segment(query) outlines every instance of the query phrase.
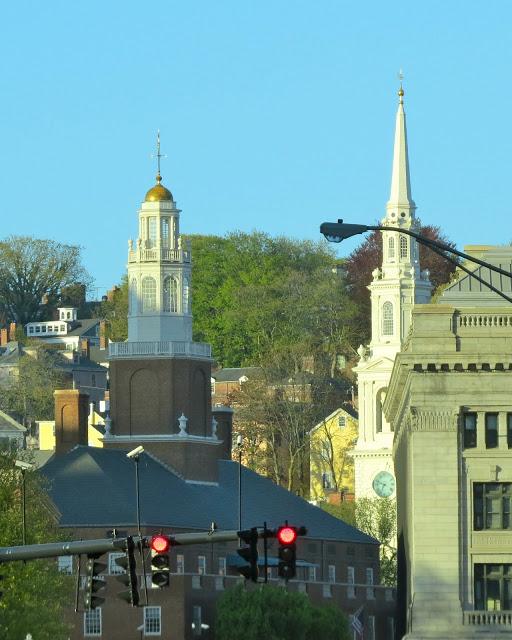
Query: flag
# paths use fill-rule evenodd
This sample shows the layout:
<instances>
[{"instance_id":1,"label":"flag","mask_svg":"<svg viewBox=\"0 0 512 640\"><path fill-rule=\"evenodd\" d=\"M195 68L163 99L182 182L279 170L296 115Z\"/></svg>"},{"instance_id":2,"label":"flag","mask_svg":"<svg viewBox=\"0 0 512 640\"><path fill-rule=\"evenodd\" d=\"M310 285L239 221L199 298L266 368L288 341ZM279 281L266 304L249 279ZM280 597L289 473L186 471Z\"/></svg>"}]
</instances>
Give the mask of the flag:
<instances>
[{"instance_id":1,"label":"flag","mask_svg":"<svg viewBox=\"0 0 512 640\"><path fill-rule=\"evenodd\" d=\"M350 616L351 620L351 626L354 631L362 638L363 634L363 630L364 628L361 619L363 611L364 606L362 604L357 611Z\"/></svg>"}]
</instances>

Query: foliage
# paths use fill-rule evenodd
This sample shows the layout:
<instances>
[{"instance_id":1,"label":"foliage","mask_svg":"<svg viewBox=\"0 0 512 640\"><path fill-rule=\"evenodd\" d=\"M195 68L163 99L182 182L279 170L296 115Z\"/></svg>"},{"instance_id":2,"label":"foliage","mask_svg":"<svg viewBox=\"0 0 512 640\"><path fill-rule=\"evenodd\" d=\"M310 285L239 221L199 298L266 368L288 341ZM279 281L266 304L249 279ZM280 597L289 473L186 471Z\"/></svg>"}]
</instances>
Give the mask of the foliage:
<instances>
[{"instance_id":1,"label":"foliage","mask_svg":"<svg viewBox=\"0 0 512 640\"><path fill-rule=\"evenodd\" d=\"M212 236L191 236L194 265L192 279L193 291L194 339L211 343L218 362L224 366L252 365L265 361L270 350L288 352L290 371L297 370L296 343L301 357L304 341L313 344L334 362L336 353L351 352L352 344L358 341L353 337L354 325L349 321L355 314L354 306L344 293L344 284L333 272L336 262L329 248L322 243L276 238L256 232L250 234L235 232L223 238Z\"/></svg>"},{"instance_id":2,"label":"foliage","mask_svg":"<svg viewBox=\"0 0 512 640\"><path fill-rule=\"evenodd\" d=\"M0 313L6 321L14 321L23 325L30 321L41 319L46 311L55 307L59 301L62 290L79 282L89 284L89 277L81 263L81 247L63 244L56 241L23 236L11 236L0 242ZM41 305L44 298L46 305Z\"/></svg>"},{"instance_id":3,"label":"foliage","mask_svg":"<svg viewBox=\"0 0 512 640\"><path fill-rule=\"evenodd\" d=\"M115 342L121 342L127 340L128 334L128 324L127 320L128 310L128 279L125 273L119 286L114 288L106 300L101 303L96 315L106 320L106 337Z\"/></svg>"},{"instance_id":4,"label":"foliage","mask_svg":"<svg viewBox=\"0 0 512 640\"><path fill-rule=\"evenodd\" d=\"M353 501L344 501L339 504L332 504L325 502L320 504L321 508L334 517L336 517L342 520L346 523L357 528L355 509L356 511L356 502L352 500Z\"/></svg>"},{"instance_id":5,"label":"foliage","mask_svg":"<svg viewBox=\"0 0 512 640\"><path fill-rule=\"evenodd\" d=\"M64 378L62 374L56 367L58 359L58 352L39 347L31 350L31 355L25 354L20 357L17 374L12 376L0 395L0 407L5 411L16 415L24 424L28 424L33 420L39 420L52 419L54 415L54 400L53 393L55 389L62 388L64 383Z\"/></svg>"},{"instance_id":6,"label":"foliage","mask_svg":"<svg viewBox=\"0 0 512 640\"><path fill-rule=\"evenodd\" d=\"M348 640L350 636L347 618L339 609L333 606L318 607L313 605L304 594L289 592L285 589L263 585L253 590L246 590L243 584L226 591L218 601L215 634L216 640L239 640L242 634L245 640L259 640L263 637L267 640L313 640L317 638L324 640Z\"/></svg>"},{"instance_id":7,"label":"foliage","mask_svg":"<svg viewBox=\"0 0 512 640\"><path fill-rule=\"evenodd\" d=\"M29 633L39 640L66 640L69 635L69 626L63 621L65 608L72 607L73 579L58 572L55 559L5 563L0 566L0 572L4 578L0 583L3 594L0 598L0 638L24 638ZM10 546L22 544L21 507L21 473L14 466L15 457L23 457L23 452L14 452L2 450L0 454L0 546ZM27 471L25 475L26 485L27 543L32 544L64 539L56 524L56 517L46 494L43 482L37 472Z\"/></svg>"},{"instance_id":8,"label":"foliage","mask_svg":"<svg viewBox=\"0 0 512 640\"><path fill-rule=\"evenodd\" d=\"M347 282L351 298L358 308L358 317L365 334L365 342L370 336L371 308L370 303L370 293L367 287L371 283L373 270L382 264L382 232L376 231L366 237L362 244L349 255L344 264ZM420 244L419 249L419 258L422 271L427 268L430 273L430 279L434 291L441 285L449 282L456 267L441 256ZM452 247L456 245L444 235L439 227L429 225L420 227L419 233L429 239L444 243Z\"/></svg>"}]
</instances>

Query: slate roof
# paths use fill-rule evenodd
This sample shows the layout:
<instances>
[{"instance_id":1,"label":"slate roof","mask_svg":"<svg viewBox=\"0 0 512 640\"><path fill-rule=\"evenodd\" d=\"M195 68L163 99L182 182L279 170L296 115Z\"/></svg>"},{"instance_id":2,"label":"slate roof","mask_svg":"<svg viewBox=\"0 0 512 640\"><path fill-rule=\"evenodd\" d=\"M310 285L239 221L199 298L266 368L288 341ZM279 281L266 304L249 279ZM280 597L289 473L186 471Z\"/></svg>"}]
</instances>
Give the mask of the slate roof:
<instances>
[{"instance_id":1,"label":"slate roof","mask_svg":"<svg viewBox=\"0 0 512 640\"><path fill-rule=\"evenodd\" d=\"M72 326L64 337L77 336L83 336L87 334L93 328L101 322L101 318L90 318L88 319L80 319L72 322ZM95 335L94 331L91 335Z\"/></svg>"},{"instance_id":2,"label":"slate roof","mask_svg":"<svg viewBox=\"0 0 512 640\"><path fill-rule=\"evenodd\" d=\"M129 527L136 525L134 482L134 463L126 457L126 451L77 446L67 454L53 457L40 471L50 480L50 495L61 515L60 525L72 527ZM219 482L215 485L187 482L150 455L142 454L139 461L141 521L145 526L207 530L213 520L221 530L238 529L238 464L227 460L218 460ZM278 527L284 520L308 527L308 537L357 543L378 544L377 540L365 534L244 467L242 473L242 527L262 526L265 520L270 528Z\"/></svg>"}]
</instances>

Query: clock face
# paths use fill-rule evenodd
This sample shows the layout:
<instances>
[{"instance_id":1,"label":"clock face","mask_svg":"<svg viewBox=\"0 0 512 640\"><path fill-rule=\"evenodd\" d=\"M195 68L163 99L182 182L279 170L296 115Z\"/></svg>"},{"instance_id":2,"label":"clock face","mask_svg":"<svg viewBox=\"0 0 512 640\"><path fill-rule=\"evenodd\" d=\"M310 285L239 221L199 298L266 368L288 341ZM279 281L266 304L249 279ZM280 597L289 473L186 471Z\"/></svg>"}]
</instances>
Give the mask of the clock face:
<instances>
[{"instance_id":1,"label":"clock face","mask_svg":"<svg viewBox=\"0 0 512 640\"><path fill-rule=\"evenodd\" d=\"M389 472L385 471L380 471L375 477L372 484L374 490L376 494L380 497L390 497L394 493L395 489L395 480L393 476Z\"/></svg>"}]
</instances>

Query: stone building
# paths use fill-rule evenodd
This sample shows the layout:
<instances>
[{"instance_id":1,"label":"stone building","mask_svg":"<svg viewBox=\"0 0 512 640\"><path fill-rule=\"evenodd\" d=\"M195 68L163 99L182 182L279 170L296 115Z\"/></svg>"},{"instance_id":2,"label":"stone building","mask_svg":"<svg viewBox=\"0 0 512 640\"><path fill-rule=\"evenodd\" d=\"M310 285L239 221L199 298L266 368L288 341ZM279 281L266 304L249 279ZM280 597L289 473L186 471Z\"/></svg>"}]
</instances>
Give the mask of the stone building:
<instances>
[{"instance_id":1,"label":"stone building","mask_svg":"<svg viewBox=\"0 0 512 640\"><path fill-rule=\"evenodd\" d=\"M510 307L467 306L467 287L458 287L463 305L419 305L413 310L411 335L395 362L384 407L386 415L395 432L393 451L397 481L399 633L411 639L484 638L502 638L504 632L512 632L512 519L512 312Z\"/></svg>"},{"instance_id":2,"label":"stone building","mask_svg":"<svg viewBox=\"0 0 512 640\"><path fill-rule=\"evenodd\" d=\"M395 231L382 231L383 249L382 265L373 272L373 280L369 287L371 294L371 343L367 346L361 345L358 352L360 357L358 364L354 369L358 379L359 413L359 436L353 454L355 466L355 497L388 497L396 495L392 456L393 431L382 410L395 357L402 347L408 334L411 322L411 314L414 304L428 302L430 298L430 284L427 272L420 271L418 246L413 238ZM403 106L403 91L400 87L395 136L390 197L386 207L386 216L381 220L381 225L415 230L419 228L415 215L416 206L411 193L405 112Z\"/></svg>"}]
</instances>

